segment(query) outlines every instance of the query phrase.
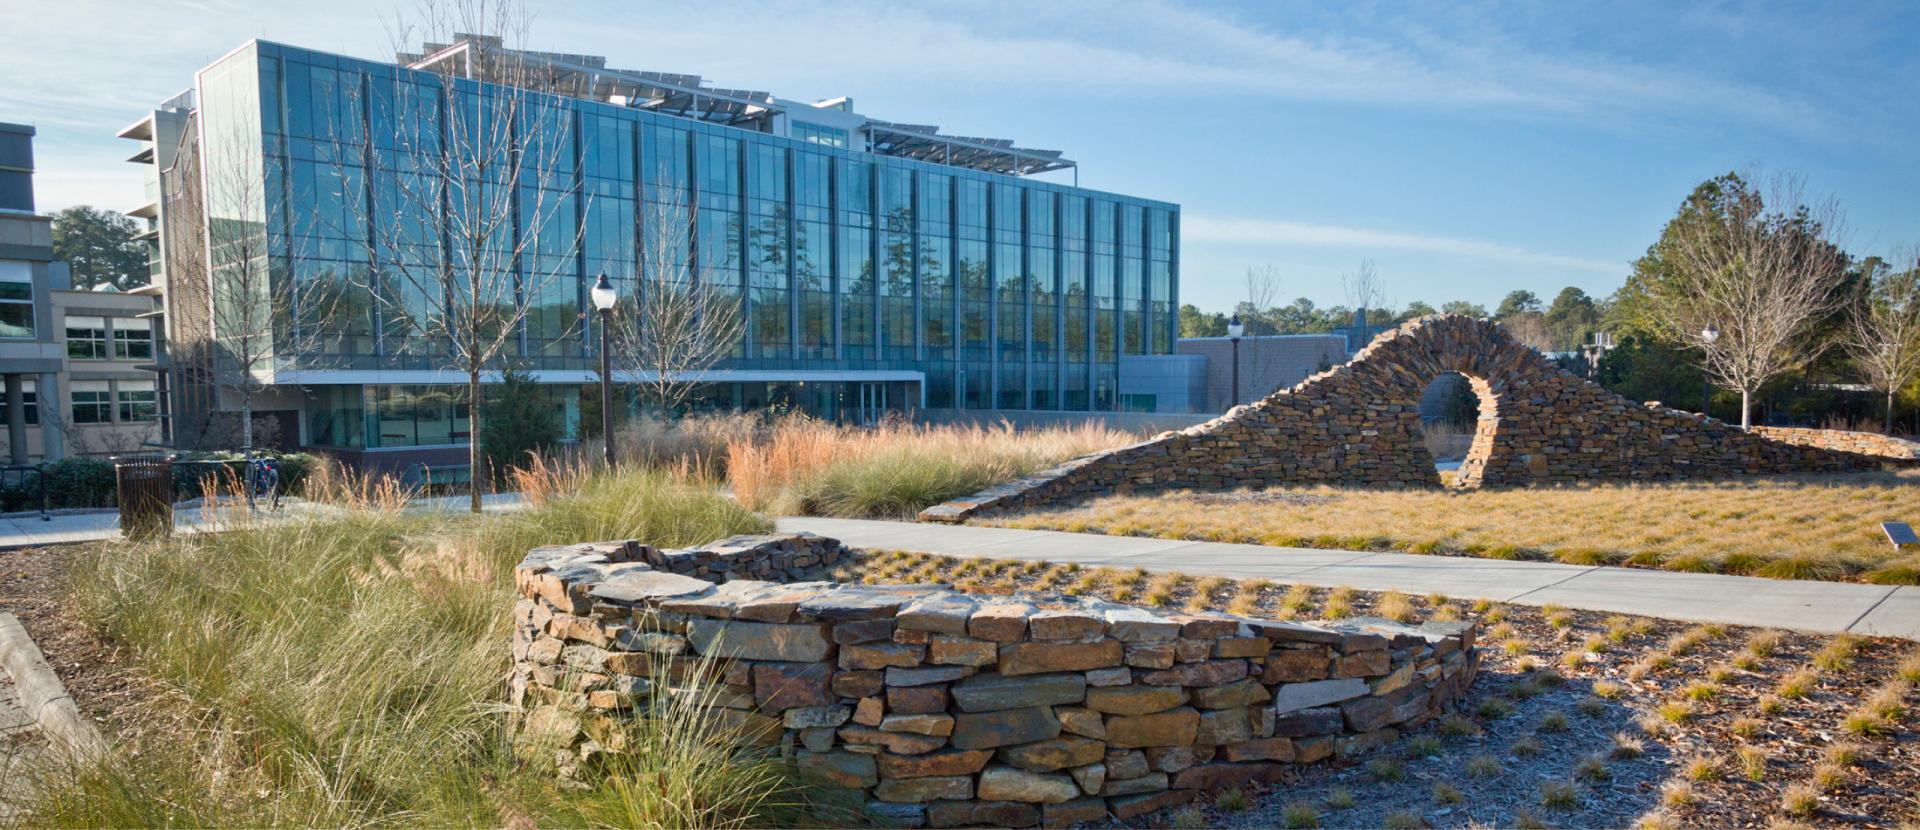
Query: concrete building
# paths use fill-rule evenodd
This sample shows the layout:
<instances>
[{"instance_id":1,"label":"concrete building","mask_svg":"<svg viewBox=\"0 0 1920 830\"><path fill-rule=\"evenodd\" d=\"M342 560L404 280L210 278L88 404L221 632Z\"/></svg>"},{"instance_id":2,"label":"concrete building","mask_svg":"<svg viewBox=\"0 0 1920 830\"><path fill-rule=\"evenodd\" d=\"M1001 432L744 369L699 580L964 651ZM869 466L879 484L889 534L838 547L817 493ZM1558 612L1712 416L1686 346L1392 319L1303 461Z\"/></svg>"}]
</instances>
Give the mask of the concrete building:
<instances>
[{"instance_id":1,"label":"concrete building","mask_svg":"<svg viewBox=\"0 0 1920 830\"><path fill-rule=\"evenodd\" d=\"M24 125L0 124L0 391L0 406L4 406L9 463L24 464L33 459L28 434L28 394L46 393L57 397L60 388L59 374L64 367L62 351L57 339L50 285L66 282L66 267L53 259L51 219L36 213L32 188L34 128ZM57 437L45 451L58 458L61 450Z\"/></svg>"},{"instance_id":2,"label":"concrete building","mask_svg":"<svg viewBox=\"0 0 1920 830\"><path fill-rule=\"evenodd\" d=\"M1238 401L1232 398L1234 355L1233 343L1226 337L1182 338L1176 343L1177 356L1198 358L1204 361L1204 412L1222 412L1238 404L1252 403L1280 389L1293 386L1311 375L1347 361L1351 356L1348 337L1343 333L1242 337L1238 346L1240 379Z\"/></svg>"},{"instance_id":3,"label":"concrete building","mask_svg":"<svg viewBox=\"0 0 1920 830\"><path fill-rule=\"evenodd\" d=\"M67 265L54 259L50 218L35 212L31 180L33 127L0 123L0 379L4 379L4 395L0 395L0 422L5 424L6 463L21 464L55 460L72 454L108 455L146 448L159 438L158 397L152 365L159 348L151 319L153 298L134 294L72 290Z\"/></svg>"},{"instance_id":4,"label":"concrete building","mask_svg":"<svg viewBox=\"0 0 1920 830\"><path fill-rule=\"evenodd\" d=\"M576 325L597 273L629 297L656 208L697 212L682 257L691 271L737 295L746 324L734 356L700 375L699 408L793 408L853 421L904 408L1094 412L1127 409L1126 362L1172 356L1177 333L1179 208L1174 204L1090 190L1035 176L1079 174L1063 154L862 115L846 97L808 103L756 91L715 88L700 76L615 69L600 57L509 50L497 40L464 36L382 64L262 41L248 43L201 71L191 89L122 132L151 166L148 216L158 233L155 290L167 295L165 376L175 440L184 447L198 441L188 424L232 407L206 380L220 338L201 310L223 301L184 265L210 246L197 224L259 236L278 281L338 281L354 309L285 339L325 343L320 352L279 354L259 377L270 387L262 407L289 417L293 443L367 460L453 457L469 439L464 387L428 344L408 341L409 321L435 308L367 292L384 267L370 240L399 232L353 206L376 203L394 187L398 170L439 151L419 136L444 118L427 98L448 83L480 102L508 94L506 67L538 66L542 83L561 90L544 116L567 131L554 162L566 180L561 236L577 234L579 251L554 263L561 285L538 296L508 360L550 388L558 410L576 418L581 385L596 377L596 342ZM260 179L258 214L184 222L175 200L237 166ZM198 204L231 203L213 186ZM343 147L353 172L340 175Z\"/></svg>"}]
</instances>

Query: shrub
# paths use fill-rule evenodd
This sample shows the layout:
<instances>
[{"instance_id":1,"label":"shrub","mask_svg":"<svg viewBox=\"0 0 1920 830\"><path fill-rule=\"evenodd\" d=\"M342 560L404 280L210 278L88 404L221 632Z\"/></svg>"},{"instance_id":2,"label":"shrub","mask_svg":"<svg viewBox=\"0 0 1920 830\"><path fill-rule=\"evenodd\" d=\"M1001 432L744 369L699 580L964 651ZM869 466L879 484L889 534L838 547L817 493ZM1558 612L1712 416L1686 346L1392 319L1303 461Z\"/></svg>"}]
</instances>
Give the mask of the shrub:
<instances>
[{"instance_id":1,"label":"shrub","mask_svg":"<svg viewBox=\"0 0 1920 830\"><path fill-rule=\"evenodd\" d=\"M483 458L496 484L506 481L509 470L527 465L531 458L548 454L561 437L561 425L551 402L542 388L525 372L510 367L502 373L501 385L488 389L482 408L483 418L479 437Z\"/></svg>"},{"instance_id":2,"label":"shrub","mask_svg":"<svg viewBox=\"0 0 1920 830\"><path fill-rule=\"evenodd\" d=\"M69 457L48 464L45 471L48 481L49 497L53 507L66 508L109 507L117 504L116 496L115 473L112 464L106 460L88 457Z\"/></svg>"}]
</instances>

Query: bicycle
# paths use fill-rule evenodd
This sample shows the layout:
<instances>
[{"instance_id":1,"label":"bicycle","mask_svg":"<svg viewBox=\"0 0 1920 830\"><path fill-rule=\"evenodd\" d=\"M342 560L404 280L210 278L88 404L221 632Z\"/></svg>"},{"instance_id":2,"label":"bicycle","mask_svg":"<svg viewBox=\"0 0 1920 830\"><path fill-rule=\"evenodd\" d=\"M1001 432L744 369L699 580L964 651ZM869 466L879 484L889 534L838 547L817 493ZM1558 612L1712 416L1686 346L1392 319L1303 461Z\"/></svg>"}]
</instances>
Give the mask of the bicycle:
<instances>
[{"instance_id":1,"label":"bicycle","mask_svg":"<svg viewBox=\"0 0 1920 830\"><path fill-rule=\"evenodd\" d=\"M245 484L250 509L257 510L260 502L267 501L269 510L277 510L280 506L280 485L281 481L279 463L277 459L253 452L248 452L246 457Z\"/></svg>"}]
</instances>

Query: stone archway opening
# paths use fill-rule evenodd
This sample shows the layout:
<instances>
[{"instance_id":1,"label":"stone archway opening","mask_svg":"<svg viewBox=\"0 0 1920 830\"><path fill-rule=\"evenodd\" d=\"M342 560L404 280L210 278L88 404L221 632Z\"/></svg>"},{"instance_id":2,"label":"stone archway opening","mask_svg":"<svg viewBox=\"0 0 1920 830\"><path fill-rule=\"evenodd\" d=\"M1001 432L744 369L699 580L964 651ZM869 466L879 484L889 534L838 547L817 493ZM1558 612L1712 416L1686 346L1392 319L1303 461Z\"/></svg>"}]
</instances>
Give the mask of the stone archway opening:
<instances>
[{"instance_id":1,"label":"stone archway opening","mask_svg":"<svg viewBox=\"0 0 1920 830\"><path fill-rule=\"evenodd\" d=\"M1472 487L1478 485L1491 451L1496 423L1494 398L1488 384L1483 380L1455 371L1440 373L1423 389L1419 405L1420 439L1442 484L1451 487Z\"/></svg>"}]
</instances>

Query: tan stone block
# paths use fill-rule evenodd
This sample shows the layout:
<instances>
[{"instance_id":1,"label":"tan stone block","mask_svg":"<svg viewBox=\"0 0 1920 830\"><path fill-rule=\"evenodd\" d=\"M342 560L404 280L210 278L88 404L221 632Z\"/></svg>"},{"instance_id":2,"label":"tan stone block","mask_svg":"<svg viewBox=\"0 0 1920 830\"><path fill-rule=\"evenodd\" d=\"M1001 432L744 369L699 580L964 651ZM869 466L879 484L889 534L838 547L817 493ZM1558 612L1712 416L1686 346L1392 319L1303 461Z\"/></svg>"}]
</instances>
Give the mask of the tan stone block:
<instances>
[{"instance_id":1,"label":"tan stone block","mask_svg":"<svg viewBox=\"0 0 1920 830\"><path fill-rule=\"evenodd\" d=\"M902 732L939 737L952 735L954 730L954 716L946 714L888 714L881 722L879 729L889 732Z\"/></svg>"},{"instance_id":2,"label":"tan stone block","mask_svg":"<svg viewBox=\"0 0 1920 830\"><path fill-rule=\"evenodd\" d=\"M968 638L936 635L930 640L928 662L943 665L988 666L996 664L998 657L998 647L996 643Z\"/></svg>"},{"instance_id":3,"label":"tan stone block","mask_svg":"<svg viewBox=\"0 0 1920 830\"><path fill-rule=\"evenodd\" d=\"M1124 656L1123 644L1114 640L1101 640L1092 642L1028 642L1008 644L1000 648L999 673L1006 676L1068 671L1082 671L1120 665Z\"/></svg>"},{"instance_id":4,"label":"tan stone block","mask_svg":"<svg viewBox=\"0 0 1920 830\"><path fill-rule=\"evenodd\" d=\"M1115 687L1098 687L1087 690L1086 707L1101 713L1133 716L1149 714L1168 710L1185 704L1189 698L1187 689L1177 686L1130 685Z\"/></svg>"},{"instance_id":5,"label":"tan stone block","mask_svg":"<svg viewBox=\"0 0 1920 830\"><path fill-rule=\"evenodd\" d=\"M1169 711L1138 716L1109 716L1106 722L1108 742L1115 747L1128 748L1189 745L1194 743L1199 730L1200 716L1198 711L1186 706Z\"/></svg>"}]
</instances>

